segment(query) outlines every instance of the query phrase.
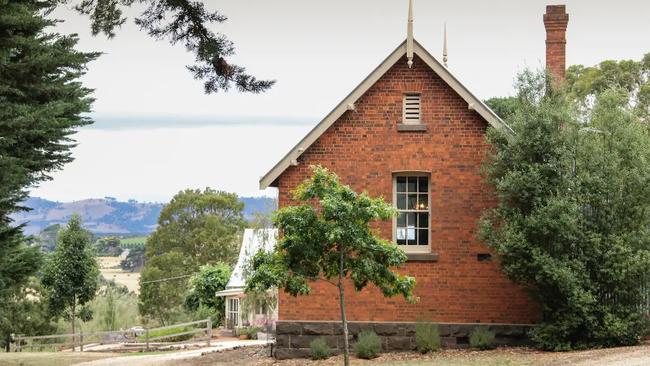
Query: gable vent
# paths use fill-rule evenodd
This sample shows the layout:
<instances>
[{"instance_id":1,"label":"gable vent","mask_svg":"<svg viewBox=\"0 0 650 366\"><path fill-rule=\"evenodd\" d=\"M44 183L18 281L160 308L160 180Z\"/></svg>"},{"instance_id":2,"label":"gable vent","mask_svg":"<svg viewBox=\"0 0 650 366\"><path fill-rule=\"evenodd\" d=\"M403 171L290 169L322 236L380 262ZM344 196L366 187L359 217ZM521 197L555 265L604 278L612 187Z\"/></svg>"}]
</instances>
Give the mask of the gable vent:
<instances>
[{"instance_id":1,"label":"gable vent","mask_svg":"<svg viewBox=\"0 0 650 366\"><path fill-rule=\"evenodd\" d=\"M421 101L420 94L411 93L404 95L403 104L403 124L419 124L421 121L420 117L421 115Z\"/></svg>"}]
</instances>

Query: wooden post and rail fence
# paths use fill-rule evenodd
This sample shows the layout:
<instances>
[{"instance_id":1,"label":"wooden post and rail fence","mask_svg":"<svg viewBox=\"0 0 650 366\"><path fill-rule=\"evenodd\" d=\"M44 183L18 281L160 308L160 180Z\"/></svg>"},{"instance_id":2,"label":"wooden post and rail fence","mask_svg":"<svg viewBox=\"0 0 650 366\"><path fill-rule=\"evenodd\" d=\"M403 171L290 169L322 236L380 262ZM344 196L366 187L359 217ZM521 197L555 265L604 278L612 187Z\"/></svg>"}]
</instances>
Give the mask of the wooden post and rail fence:
<instances>
[{"instance_id":1,"label":"wooden post and rail fence","mask_svg":"<svg viewBox=\"0 0 650 366\"><path fill-rule=\"evenodd\" d=\"M28 351L58 351L71 349L73 351L79 350L84 352L84 346L114 344L123 344L146 351L150 350L153 343L177 344L206 341L208 348L211 344L212 332L212 319L206 319L154 328L131 329L127 330L95 332L68 334L57 334L37 336L23 336L19 335L14 337L15 343L13 351L17 352Z\"/></svg>"}]
</instances>

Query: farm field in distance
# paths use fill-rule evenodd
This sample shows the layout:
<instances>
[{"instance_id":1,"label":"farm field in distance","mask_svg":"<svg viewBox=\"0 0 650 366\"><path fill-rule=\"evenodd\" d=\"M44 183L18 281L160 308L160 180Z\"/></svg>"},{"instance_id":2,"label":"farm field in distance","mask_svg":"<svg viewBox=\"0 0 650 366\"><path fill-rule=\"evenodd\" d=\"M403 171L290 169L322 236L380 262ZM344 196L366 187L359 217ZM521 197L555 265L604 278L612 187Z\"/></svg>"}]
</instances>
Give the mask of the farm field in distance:
<instances>
[{"instance_id":1,"label":"farm field in distance","mask_svg":"<svg viewBox=\"0 0 650 366\"><path fill-rule=\"evenodd\" d=\"M126 249L130 247L130 246L139 245L143 245L145 244L148 237L146 236L137 236L133 237L129 237L120 239L120 246Z\"/></svg>"},{"instance_id":2,"label":"farm field in distance","mask_svg":"<svg viewBox=\"0 0 650 366\"><path fill-rule=\"evenodd\" d=\"M140 272L131 272L122 270L119 266L121 260L120 257L96 257L100 267L100 271L103 277L107 280L113 280L117 283L126 286L129 290L139 294L139 284Z\"/></svg>"}]
</instances>

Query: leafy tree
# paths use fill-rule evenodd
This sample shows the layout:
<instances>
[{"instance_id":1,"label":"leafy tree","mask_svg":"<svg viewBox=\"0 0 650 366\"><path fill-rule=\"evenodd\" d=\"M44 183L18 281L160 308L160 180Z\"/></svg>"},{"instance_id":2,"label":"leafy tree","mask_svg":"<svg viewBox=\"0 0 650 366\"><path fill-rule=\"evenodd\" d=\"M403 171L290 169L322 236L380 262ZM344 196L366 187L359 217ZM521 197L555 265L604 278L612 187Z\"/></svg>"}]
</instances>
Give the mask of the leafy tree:
<instances>
[{"instance_id":1,"label":"leafy tree","mask_svg":"<svg viewBox=\"0 0 650 366\"><path fill-rule=\"evenodd\" d=\"M567 69L567 83L569 95L576 100L583 111L588 113L594 106L598 96L607 90L614 89L626 100L627 104L621 106L629 109L644 122L650 122L650 52L639 61L631 60L606 60L595 66L587 67L580 65L573 65Z\"/></svg>"},{"instance_id":2,"label":"leafy tree","mask_svg":"<svg viewBox=\"0 0 650 366\"><path fill-rule=\"evenodd\" d=\"M120 268L127 271L133 272L139 270L143 266L145 261L144 250L144 246L132 246L129 251L125 259L120 262Z\"/></svg>"},{"instance_id":3,"label":"leafy tree","mask_svg":"<svg viewBox=\"0 0 650 366\"><path fill-rule=\"evenodd\" d=\"M88 97L90 90L82 87L78 79L84 72L87 63L95 58L98 54L78 52L74 50L77 40L76 36L65 36L47 33L46 29L56 23L41 16L48 4L44 1L28 0L7 0L0 3L0 98L0 193L0 255L2 262L0 269L0 319L7 313L2 307L19 298L27 281L39 268L42 260L37 248L24 245L27 241L23 238L22 227L12 227L9 215L13 212L26 209L19 204L27 198L26 188L49 179L49 173L58 169L71 160L70 149L73 145L69 139L75 128L90 122L80 114L88 111L92 100Z\"/></svg>"},{"instance_id":4,"label":"leafy tree","mask_svg":"<svg viewBox=\"0 0 650 366\"><path fill-rule=\"evenodd\" d=\"M628 107L627 91L619 89L606 90L598 94L588 120L580 121L574 99L562 90L548 89L545 75L526 72L517 81L518 92L512 115L506 121L515 132L511 134L495 129L489 129L488 138L494 148L485 165L488 181L494 188L499 204L495 209L486 212L481 225L481 237L499 253L502 268L511 279L528 287L541 309L541 322L531 334L541 349L562 350L590 347L633 344L639 342L645 323L646 299L650 260L650 239L648 223L650 218L650 137L647 129Z\"/></svg>"},{"instance_id":5,"label":"leafy tree","mask_svg":"<svg viewBox=\"0 0 650 366\"><path fill-rule=\"evenodd\" d=\"M235 194L218 191L207 188L203 191L189 189L178 193L162 210L158 220L158 226L155 232L148 238L146 246L146 256L148 260L156 256L175 251L184 255L183 261L189 273L196 272L201 265L222 262L230 265L234 263L237 257L241 231L244 227L243 212L244 205Z\"/></svg>"},{"instance_id":6,"label":"leafy tree","mask_svg":"<svg viewBox=\"0 0 650 366\"><path fill-rule=\"evenodd\" d=\"M241 231L245 224L243 217L243 204L235 194L217 191L207 188L203 191L189 189L178 193L163 209L159 217L157 230L148 238L145 251L146 261L141 277L140 310L141 314L153 317L164 323L180 315L188 287L188 277L199 271L200 265L223 263L231 266L235 261L238 253Z\"/></svg>"},{"instance_id":7,"label":"leafy tree","mask_svg":"<svg viewBox=\"0 0 650 366\"><path fill-rule=\"evenodd\" d=\"M24 286L16 290L11 296L6 298L0 305L0 346L9 352L10 345L13 341L11 334L41 335L54 333L55 327L51 321L51 317L48 310L47 302L43 296L41 285L36 277L30 277L29 282Z\"/></svg>"},{"instance_id":8,"label":"leafy tree","mask_svg":"<svg viewBox=\"0 0 650 366\"><path fill-rule=\"evenodd\" d=\"M138 308L141 315L148 318L156 319L160 324L165 325L171 321L176 320L182 315L185 296L188 290L188 280L190 271L185 265L185 255L175 251L155 256L148 260L140 275L140 290Z\"/></svg>"},{"instance_id":9,"label":"leafy tree","mask_svg":"<svg viewBox=\"0 0 650 366\"><path fill-rule=\"evenodd\" d=\"M514 109L516 105L516 98L510 97L495 97L489 99L485 101L488 106L500 117L506 121L514 113Z\"/></svg>"},{"instance_id":10,"label":"leafy tree","mask_svg":"<svg viewBox=\"0 0 650 366\"><path fill-rule=\"evenodd\" d=\"M310 294L310 281L323 280L334 285L338 289L345 353L345 365L349 364L348 330L346 317L344 284L347 278L353 283L355 290L360 291L370 283L376 285L385 296L402 295L410 301L415 301L413 294L415 283L414 278L398 274L391 269L402 265L407 259L406 254L394 244L377 236L369 227L370 221L387 220L394 216L395 210L381 198L373 199L365 193L357 194L348 186L341 184L336 175L321 167L313 167L313 176L298 187L294 192L295 199L303 204L281 208L274 216L275 225L283 234L273 252L269 253L261 251L254 256L251 266L252 271L247 280L247 291L264 291L277 285L293 296Z\"/></svg>"},{"instance_id":11,"label":"leafy tree","mask_svg":"<svg viewBox=\"0 0 650 366\"><path fill-rule=\"evenodd\" d=\"M75 334L75 319L80 316L84 320L88 319L90 315L84 306L94 298L99 286L99 271L97 263L93 255L89 233L81 227L81 220L75 214L68 223L66 228L60 232L57 247L50 260L46 263L43 273L42 283L47 291L50 309L53 315L65 314L70 319L72 327L72 333Z\"/></svg>"},{"instance_id":12,"label":"leafy tree","mask_svg":"<svg viewBox=\"0 0 650 366\"><path fill-rule=\"evenodd\" d=\"M102 256L119 256L123 250L120 246L120 239L116 237L106 237L104 238L100 238L95 241L95 246L97 253L97 255Z\"/></svg>"},{"instance_id":13,"label":"leafy tree","mask_svg":"<svg viewBox=\"0 0 650 366\"><path fill-rule=\"evenodd\" d=\"M209 28L210 24L226 22L227 17L218 11L208 11L204 2L189 0L52 0L52 4L61 3L72 3L77 11L90 17L92 23L91 28L93 35L104 34L111 38L115 35L114 31L128 20L123 15L123 9L134 4L143 4L146 9L134 20L137 25L155 39L168 39L171 44L182 43L186 49L194 54L196 64L187 67L196 79L204 80L204 88L206 93L229 90L233 85L241 92L260 93L270 88L276 81L259 80L247 73L244 67L232 63L227 59L235 55L234 44L224 34L212 32Z\"/></svg>"},{"instance_id":14,"label":"leafy tree","mask_svg":"<svg viewBox=\"0 0 650 366\"><path fill-rule=\"evenodd\" d=\"M199 272L190 279L190 289L185 301L188 309L195 311L199 309L199 307L204 306L214 310L215 317L214 318L215 324L221 324L225 315L225 297L215 297L216 292L224 290L230 278L231 270L229 266L223 263L218 263L214 265L205 265L200 268Z\"/></svg>"},{"instance_id":15,"label":"leafy tree","mask_svg":"<svg viewBox=\"0 0 650 366\"><path fill-rule=\"evenodd\" d=\"M573 65L568 68L565 82L562 87L566 88L567 96L577 104L580 113L578 117L583 122L588 121L598 96L607 90L614 89L627 101L620 106L628 109L643 122L650 123L650 52L639 61L629 60L606 60L594 66ZM517 104L516 97L495 97L485 101L502 119L509 119Z\"/></svg>"}]
</instances>

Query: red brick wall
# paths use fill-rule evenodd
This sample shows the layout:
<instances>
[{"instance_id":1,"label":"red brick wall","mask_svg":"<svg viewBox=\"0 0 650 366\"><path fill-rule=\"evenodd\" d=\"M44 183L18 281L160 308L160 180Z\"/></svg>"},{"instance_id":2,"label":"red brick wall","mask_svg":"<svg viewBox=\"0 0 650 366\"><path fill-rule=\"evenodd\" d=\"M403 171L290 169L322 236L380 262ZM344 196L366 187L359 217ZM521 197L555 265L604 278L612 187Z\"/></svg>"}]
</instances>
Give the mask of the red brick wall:
<instances>
[{"instance_id":1,"label":"red brick wall","mask_svg":"<svg viewBox=\"0 0 650 366\"><path fill-rule=\"evenodd\" d=\"M400 298L385 298L373 287L356 294L350 285L347 289L347 313L350 320L365 321L413 321L424 319L440 322L473 322L530 323L535 321L537 312L522 289L505 279L495 262L477 262L477 253L490 252L477 238L477 222L484 208L495 204L480 176L480 167L484 158L486 121L475 112L468 109L468 104L416 56L413 68L409 70L405 58L392 67L356 104L356 110L347 112L336 122L302 155L299 165L288 168L278 179L280 207L291 204L290 191L310 175L309 165L320 164L337 173L343 181L358 191L366 191L373 196L381 196L392 202L392 174L396 171L431 171L431 248L438 256L438 262L409 262L400 270L417 278L416 293L421 301L413 306ZM337 291L331 284L321 281L312 284L312 293L308 296L295 298L282 292L279 301L279 320L339 320ZM404 92L421 92L422 120L428 127L427 132L398 132L396 126L402 117L402 96ZM379 225L382 235L392 239L392 222L384 222Z\"/></svg>"}]
</instances>

